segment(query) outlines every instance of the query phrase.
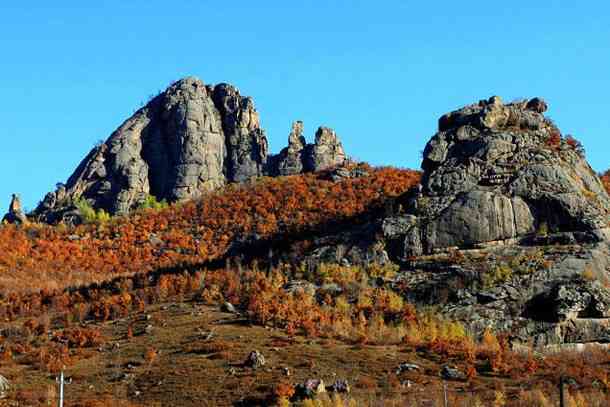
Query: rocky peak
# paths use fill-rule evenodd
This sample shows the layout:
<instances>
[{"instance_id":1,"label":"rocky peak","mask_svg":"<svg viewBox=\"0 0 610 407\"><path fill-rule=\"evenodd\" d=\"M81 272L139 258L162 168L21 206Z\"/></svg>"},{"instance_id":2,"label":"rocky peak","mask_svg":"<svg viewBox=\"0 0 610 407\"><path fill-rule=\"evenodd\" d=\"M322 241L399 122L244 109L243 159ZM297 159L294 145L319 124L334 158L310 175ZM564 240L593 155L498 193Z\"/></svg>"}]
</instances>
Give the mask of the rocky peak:
<instances>
[{"instance_id":1,"label":"rocky peak","mask_svg":"<svg viewBox=\"0 0 610 407\"><path fill-rule=\"evenodd\" d=\"M3 218L2 222L17 224L22 224L27 222L27 218L22 209L22 208L19 196L13 193L9 207L8 212Z\"/></svg>"},{"instance_id":2,"label":"rocky peak","mask_svg":"<svg viewBox=\"0 0 610 407\"><path fill-rule=\"evenodd\" d=\"M289 135L288 142L288 151L302 151L305 147L307 143L305 138L303 135L304 130L304 126L302 120L293 122L291 131Z\"/></svg>"},{"instance_id":3,"label":"rocky peak","mask_svg":"<svg viewBox=\"0 0 610 407\"><path fill-rule=\"evenodd\" d=\"M343 164L347 158L343 149L343 146L334 130L327 127L319 127L315 135L315 143L313 147L313 151L310 158L309 166L313 172L326 169Z\"/></svg>"},{"instance_id":4,"label":"rocky peak","mask_svg":"<svg viewBox=\"0 0 610 407\"><path fill-rule=\"evenodd\" d=\"M207 85L197 78L187 77L172 84L127 120L103 143L97 146L88 154L62 188L48 194L33 213L39 220L53 223L74 215L74 202L83 198L97 209L103 209L114 214L124 214L137 207L151 195L160 200L175 201L193 198L232 182L244 182L263 175L284 175L323 169L345 161L345 154L335 134L329 129L323 130L314 145L305 145L302 123L295 123L289 141L289 147L281 154L283 163L280 167L278 156L269 157L267 140L252 98L241 95L237 88L229 84Z\"/></svg>"},{"instance_id":5,"label":"rocky peak","mask_svg":"<svg viewBox=\"0 0 610 407\"><path fill-rule=\"evenodd\" d=\"M288 138L288 147L284 148L277 156L271 157L269 166L271 174L283 176L298 174L304 171L304 155L307 145L304 135L303 137L304 127L302 121L295 121L292 125L291 131Z\"/></svg>"},{"instance_id":6,"label":"rocky peak","mask_svg":"<svg viewBox=\"0 0 610 407\"><path fill-rule=\"evenodd\" d=\"M562 137L558 128L542 114L548 107L541 98L505 104L497 96L443 115L439 120L439 130L426 145L422 165L424 172L420 188L410 192L408 199L410 215L404 255L413 255L456 247L463 248L506 242L520 241L542 234L561 234L568 240L600 240L606 235L610 210L610 200L598 177L587 163L582 150L572 139Z\"/></svg>"},{"instance_id":7,"label":"rocky peak","mask_svg":"<svg viewBox=\"0 0 610 407\"><path fill-rule=\"evenodd\" d=\"M288 140L288 147L282 150L277 156L271 157L269 166L271 174L282 175L288 175L297 174L303 172L312 172L324 170L344 164L347 160L343 147L339 139L334 130L326 127L319 127L315 134L315 142L312 144L307 144L303 134L303 122L297 121L293 123Z\"/></svg>"}]
</instances>

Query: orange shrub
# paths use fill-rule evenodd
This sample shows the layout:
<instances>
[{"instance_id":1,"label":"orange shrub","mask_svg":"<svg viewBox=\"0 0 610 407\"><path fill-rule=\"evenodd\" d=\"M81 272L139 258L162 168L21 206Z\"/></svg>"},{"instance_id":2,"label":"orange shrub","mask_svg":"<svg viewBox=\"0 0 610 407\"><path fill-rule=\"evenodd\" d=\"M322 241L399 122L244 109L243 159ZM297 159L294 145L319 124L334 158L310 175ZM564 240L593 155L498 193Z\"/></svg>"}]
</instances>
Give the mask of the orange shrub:
<instances>
[{"instance_id":1,"label":"orange shrub","mask_svg":"<svg viewBox=\"0 0 610 407\"><path fill-rule=\"evenodd\" d=\"M367 212L381 209L385 200L399 195L419 181L419 172L390 168L367 168L369 176L335 182L327 181L324 174L308 174L290 177L266 178L253 185L231 185L198 201L191 201L158 211L141 211L125 217L117 217L103 224L87 224L72 228L34 224L24 227L5 225L0 227L0 297L9 298L12 293L34 292L41 294L33 307L41 307L44 302L41 297L52 298L57 308L66 307L65 298L49 296L68 287L104 282L118 276L149 272L162 268L178 267L223 258L236 237L246 237L258 234L260 238L277 238L280 234L304 236L308 233L323 230L331 224L336 224L351 219L355 222L365 222ZM9 315L31 311L20 303L17 296L0 314ZM173 287L161 284L159 288L159 296L171 295Z\"/></svg>"},{"instance_id":2,"label":"orange shrub","mask_svg":"<svg viewBox=\"0 0 610 407\"><path fill-rule=\"evenodd\" d=\"M549 137L546 141L546 145L551 148L556 149L561 145L561 139L562 141L561 133L556 130L551 133Z\"/></svg>"},{"instance_id":3,"label":"orange shrub","mask_svg":"<svg viewBox=\"0 0 610 407\"><path fill-rule=\"evenodd\" d=\"M276 399L285 399L290 400L288 399L292 398L295 393L295 389L293 385L289 383L284 382L280 382L275 388L274 393L274 395Z\"/></svg>"}]
</instances>

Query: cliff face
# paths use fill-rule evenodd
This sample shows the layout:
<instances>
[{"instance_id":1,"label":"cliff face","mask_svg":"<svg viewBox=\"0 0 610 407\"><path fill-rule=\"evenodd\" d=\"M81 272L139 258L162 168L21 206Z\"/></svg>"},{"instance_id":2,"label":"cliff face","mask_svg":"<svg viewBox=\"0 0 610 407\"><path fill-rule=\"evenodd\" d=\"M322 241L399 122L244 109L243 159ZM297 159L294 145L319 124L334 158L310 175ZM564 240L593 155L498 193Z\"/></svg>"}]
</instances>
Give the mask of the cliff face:
<instances>
[{"instance_id":1,"label":"cliff face","mask_svg":"<svg viewBox=\"0 0 610 407\"><path fill-rule=\"evenodd\" d=\"M198 78L185 78L173 84L127 120L102 144L94 148L81 163L65 185L48 194L33 214L43 221L56 222L70 213L69 206L79 199L85 199L96 208L104 209L114 214L124 214L135 208L151 194L159 200L177 201L193 198L232 182L244 182L263 175L280 175L319 170L343 163L346 158L340 143L331 129L320 128L314 145L302 144L306 152L294 169L278 169L279 158L269 156L267 140L252 98L241 96L236 88L228 84L206 85Z\"/></svg>"}]
</instances>

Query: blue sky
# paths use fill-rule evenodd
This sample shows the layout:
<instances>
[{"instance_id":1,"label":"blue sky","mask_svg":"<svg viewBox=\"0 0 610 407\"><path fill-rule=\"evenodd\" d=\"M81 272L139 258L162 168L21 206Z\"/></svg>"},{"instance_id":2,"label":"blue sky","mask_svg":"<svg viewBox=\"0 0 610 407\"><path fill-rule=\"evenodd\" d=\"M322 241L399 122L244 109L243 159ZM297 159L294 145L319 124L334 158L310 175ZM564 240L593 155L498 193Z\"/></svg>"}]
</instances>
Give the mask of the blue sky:
<instances>
[{"instance_id":1,"label":"blue sky","mask_svg":"<svg viewBox=\"0 0 610 407\"><path fill-rule=\"evenodd\" d=\"M550 115L565 133L573 134L584 143L591 165L599 171L610 167L610 23L610 2L524 1L324 1L180 1L133 0L127 1L54 1L3 2L0 6L0 136L3 144L0 153L0 212L8 204L11 192L19 192L30 210L57 182L64 181L97 140L104 139L145 100L182 76L196 75L207 83L230 82L244 94L253 96L274 153L285 145L292 120L303 119L309 140L319 124L336 128L350 156L373 163L418 168L421 149L436 130L437 118L445 112L495 94L507 100L541 95L550 103Z\"/></svg>"}]
</instances>

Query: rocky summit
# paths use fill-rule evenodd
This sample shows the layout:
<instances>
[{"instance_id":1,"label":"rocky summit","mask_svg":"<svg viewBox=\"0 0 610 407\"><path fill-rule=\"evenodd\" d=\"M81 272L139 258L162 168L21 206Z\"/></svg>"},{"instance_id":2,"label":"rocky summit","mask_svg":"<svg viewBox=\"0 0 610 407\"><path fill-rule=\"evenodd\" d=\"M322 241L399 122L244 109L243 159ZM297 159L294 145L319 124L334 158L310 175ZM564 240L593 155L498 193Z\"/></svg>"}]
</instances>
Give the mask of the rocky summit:
<instances>
[{"instance_id":1,"label":"rocky summit","mask_svg":"<svg viewBox=\"0 0 610 407\"><path fill-rule=\"evenodd\" d=\"M536 238L559 239L566 241L601 241L607 233L610 216L610 201L601 181L585 160L582 148L574 138L561 136L560 130L543 114L547 107L545 102L538 98L527 101L504 104L498 96L441 116L439 122L439 130L426 145L423 155L422 168L424 172L421 185L406 197L406 208L411 216L399 219L405 234L405 257L454 248L471 248L502 243L511 243Z\"/></svg>"},{"instance_id":2,"label":"rocky summit","mask_svg":"<svg viewBox=\"0 0 610 407\"><path fill-rule=\"evenodd\" d=\"M404 262L410 271L397 279L411 288L409 295L414 302L439 306L444 314L463 321L477 333L488 327L510 333L513 340L540 345L575 344L610 341L610 291L606 283L610 280L610 199L599 178L586 162L582 146L572 137L563 135L553 122L544 116L547 106L541 98L506 104L497 96L444 115L440 118L438 131L427 143L423 155L421 183L400 199L401 208L381 222L386 247L397 261Z\"/></svg>"},{"instance_id":3,"label":"rocky summit","mask_svg":"<svg viewBox=\"0 0 610 407\"><path fill-rule=\"evenodd\" d=\"M34 212L36 218L51 223L75 217L74 202L84 199L96 209L103 209L113 214L124 214L137 207L151 195L158 200L177 201L192 198L232 182L244 182L263 175L286 175L309 171L317 171L341 164L347 159L334 130L322 127L317 131L315 144L306 144L302 135L303 123L294 124L289 140L290 146L277 156L270 155L266 136L252 98L241 95L235 87L229 84L207 85L197 78L189 77L176 82L128 119L103 143L97 146L88 154L65 184L48 194Z\"/></svg>"}]
</instances>

